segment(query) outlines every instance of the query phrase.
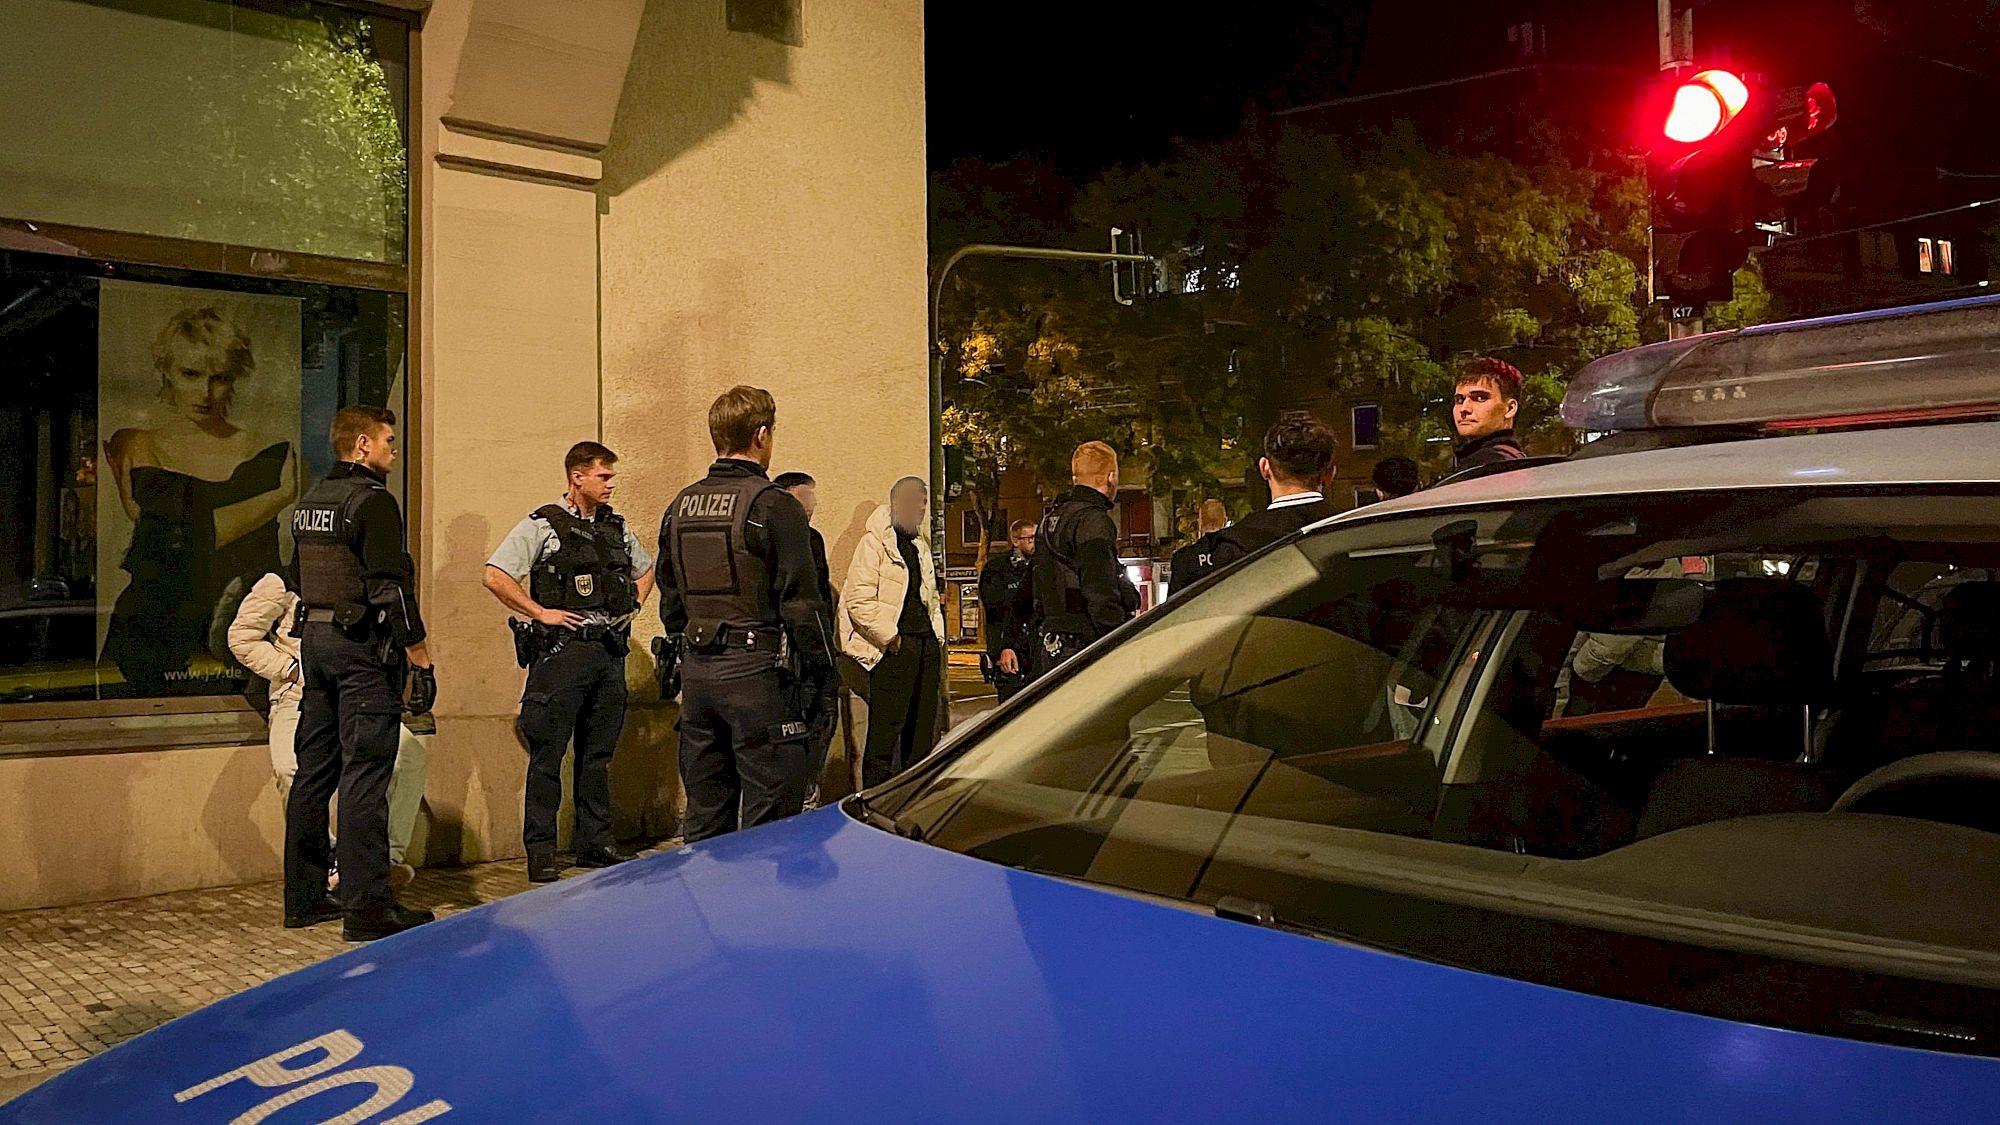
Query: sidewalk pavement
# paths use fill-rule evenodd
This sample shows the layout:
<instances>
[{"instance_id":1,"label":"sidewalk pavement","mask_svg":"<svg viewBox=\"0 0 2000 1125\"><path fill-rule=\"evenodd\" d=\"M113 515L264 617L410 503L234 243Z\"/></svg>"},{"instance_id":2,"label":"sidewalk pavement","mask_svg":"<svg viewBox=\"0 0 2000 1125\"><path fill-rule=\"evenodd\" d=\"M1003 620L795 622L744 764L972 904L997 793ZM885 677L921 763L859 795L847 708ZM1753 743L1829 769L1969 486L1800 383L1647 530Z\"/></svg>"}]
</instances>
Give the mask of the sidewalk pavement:
<instances>
[{"instance_id":1,"label":"sidewalk pavement","mask_svg":"<svg viewBox=\"0 0 2000 1125\"><path fill-rule=\"evenodd\" d=\"M276 881L66 907L0 914L0 1102L109 1047L202 1006L351 949L336 922L294 931L281 928L281 885ZM462 868L423 870L400 897L407 903L432 908L441 917L530 889L522 860L510 860Z\"/></svg>"}]
</instances>

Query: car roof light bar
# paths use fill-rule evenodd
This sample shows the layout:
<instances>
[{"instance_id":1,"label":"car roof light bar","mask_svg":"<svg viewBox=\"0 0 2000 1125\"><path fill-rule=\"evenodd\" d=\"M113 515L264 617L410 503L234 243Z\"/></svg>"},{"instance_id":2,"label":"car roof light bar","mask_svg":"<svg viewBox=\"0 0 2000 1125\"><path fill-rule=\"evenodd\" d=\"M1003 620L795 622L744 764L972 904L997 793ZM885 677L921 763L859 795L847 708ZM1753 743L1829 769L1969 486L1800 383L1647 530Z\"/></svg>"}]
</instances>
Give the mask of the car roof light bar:
<instances>
[{"instance_id":1,"label":"car roof light bar","mask_svg":"<svg viewBox=\"0 0 2000 1125\"><path fill-rule=\"evenodd\" d=\"M1572 378L1562 406L1563 423L1576 430L1601 431L1757 425L1775 428L1844 424L1842 419L1866 419L1876 424L2000 411L2000 294L1740 329L1648 345L1595 360Z\"/></svg>"}]
</instances>

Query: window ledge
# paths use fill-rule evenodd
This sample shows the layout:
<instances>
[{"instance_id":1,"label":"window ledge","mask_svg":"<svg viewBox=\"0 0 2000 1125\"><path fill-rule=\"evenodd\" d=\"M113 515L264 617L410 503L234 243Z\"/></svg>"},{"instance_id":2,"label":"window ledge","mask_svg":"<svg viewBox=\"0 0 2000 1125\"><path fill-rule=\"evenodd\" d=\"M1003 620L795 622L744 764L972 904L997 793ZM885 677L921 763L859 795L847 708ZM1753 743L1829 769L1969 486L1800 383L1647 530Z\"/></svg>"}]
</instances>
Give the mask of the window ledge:
<instances>
[{"instance_id":1,"label":"window ledge","mask_svg":"<svg viewBox=\"0 0 2000 1125\"><path fill-rule=\"evenodd\" d=\"M265 718L240 698L32 704L0 705L0 759L102 753L124 753L181 747L262 744L269 738Z\"/></svg>"}]
</instances>

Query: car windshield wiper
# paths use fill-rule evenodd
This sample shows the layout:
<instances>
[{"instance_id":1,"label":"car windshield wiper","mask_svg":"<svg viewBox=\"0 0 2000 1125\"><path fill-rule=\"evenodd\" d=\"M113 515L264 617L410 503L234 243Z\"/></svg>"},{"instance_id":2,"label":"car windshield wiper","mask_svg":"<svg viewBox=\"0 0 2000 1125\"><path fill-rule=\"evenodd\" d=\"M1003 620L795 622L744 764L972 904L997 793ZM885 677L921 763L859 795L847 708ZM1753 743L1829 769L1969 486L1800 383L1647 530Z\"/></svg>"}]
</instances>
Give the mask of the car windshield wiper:
<instances>
[{"instance_id":1,"label":"car windshield wiper","mask_svg":"<svg viewBox=\"0 0 2000 1125\"><path fill-rule=\"evenodd\" d=\"M857 794L847 799L847 804L857 818L870 825L890 832L900 837L921 843L925 837L921 827L913 823L906 824L890 814L874 807L861 795Z\"/></svg>"}]
</instances>

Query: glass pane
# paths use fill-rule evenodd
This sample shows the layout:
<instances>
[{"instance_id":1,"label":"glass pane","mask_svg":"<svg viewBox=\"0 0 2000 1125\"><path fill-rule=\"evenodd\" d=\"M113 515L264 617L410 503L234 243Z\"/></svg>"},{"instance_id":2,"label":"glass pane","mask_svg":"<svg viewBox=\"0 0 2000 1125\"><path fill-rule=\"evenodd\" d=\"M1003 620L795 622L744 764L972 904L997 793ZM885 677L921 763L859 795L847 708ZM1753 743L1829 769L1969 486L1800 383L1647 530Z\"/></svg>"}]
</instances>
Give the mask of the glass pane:
<instances>
[{"instance_id":1,"label":"glass pane","mask_svg":"<svg viewBox=\"0 0 2000 1125\"><path fill-rule=\"evenodd\" d=\"M30 220L391 263L406 260L407 27L397 22L302 2L248 6L216 0L8 0L0 9L0 217Z\"/></svg>"},{"instance_id":2,"label":"glass pane","mask_svg":"<svg viewBox=\"0 0 2000 1125\"><path fill-rule=\"evenodd\" d=\"M0 701L235 694L260 687L229 655L223 636L247 585L290 560L287 511L303 485L332 466L324 436L338 407L361 402L404 409L405 298L399 294L230 278L8 253L0 256L0 414Z\"/></svg>"},{"instance_id":3,"label":"glass pane","mask_svg":"<svg viewBox=\"0 0 2000 1125\"><path fill-rule=\"evenodd\" d=\"M1380 430L1380 407L1376 404L1363 404L1352 407L1353 444L1357 448L1371 448L1379 444Z\"/></svg>"}]
</instances>

